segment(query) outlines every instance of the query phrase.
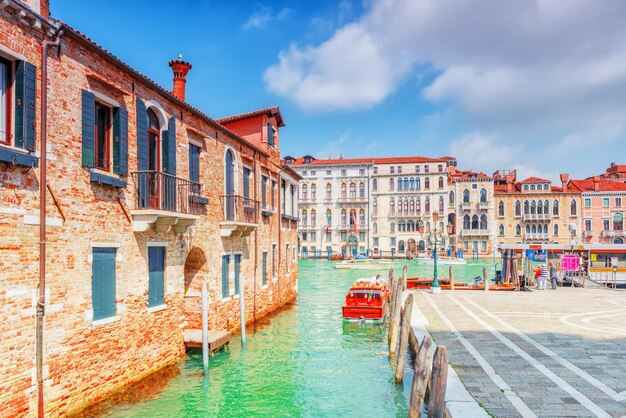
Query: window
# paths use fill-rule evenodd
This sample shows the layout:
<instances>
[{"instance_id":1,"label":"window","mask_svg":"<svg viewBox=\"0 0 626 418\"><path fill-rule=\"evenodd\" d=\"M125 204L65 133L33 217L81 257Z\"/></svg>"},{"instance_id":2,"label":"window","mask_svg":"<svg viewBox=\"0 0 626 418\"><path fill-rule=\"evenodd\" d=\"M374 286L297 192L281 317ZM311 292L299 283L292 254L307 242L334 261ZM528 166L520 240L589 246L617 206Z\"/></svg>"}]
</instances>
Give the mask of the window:
<instances>
[{"instance_id":1,"label":"window","mask_svg":"<svg viewBox=\"0 0 626 418\"><path fill-rule=\"evenodd\" d=\"M311 176L315 176L316 175L316 171L312 170L310 173Z\"/></svg>"},{"instance_id":2,"label":"window","mask_svg":"<svg viewBox=\"0 0 626 418\"><path fill-rule=\"evenodd\" d=\"M316 200L316 184L312 184L311 187L311 198L312 200Z\"/></svg>"},{"instance_id":3,"label":"window","mask_svg":"<svg viewBox=\"0 0 626 418\"><path fill-rule=\"evenodd\" d=\"M592 226L592 222L591 219L585 219L584 223L585 227L585 231L591 231Z\"/></svg>"},{"instance_id":4,"label":"window","mask_svg":"<svg viewBox=\"0 0 626 418\"><path fill-rule=\"evenodd\" d=\"M616 197L615 200L615 206L617 207L621 207L622 200L621 197Z\"/></svg>"},{"instance_id":5,"label":"window","mask_svg":"<svg viewBox=\"0 0 626 418\"><path fill-rule=\"evenodd\" d=\"M364 226L365 224L365 212L362 208L359 213L359 225Z\"/></svg>"},{"instance_id":6,"label":"window","mask_svg":"<svg viewBox=\"0 0 626 418\"><path fill-rule=\"evenodd\" d=\"M438 179L438 187L439 189L443 189L444 187L444 178L440 176Z\"/></svg>"},{"instance_id":7,"label":"window","mask_svg":"<svg viewBox=\"0 0 626 418\"><path fill-rule=\"evenodd\" d=\"M471 185L472 189L477 189L477 184L473 184Z\"/></svg>"},{"instance_id":8,"label":"window","mask_svg":"<svg viewBox=\"0 0 626 418\"><path fill-rule=\"evenodd\" d=\"M397 173L400 174L402 173L402 166L398 166L397 169Z\"/></svg>"},{"instance_id":9,"label":"window","mask_svg":"<svg viewBox=\"0 0 626 418\"><path fill-rule=\"evenodd\" d=\"M373 240L373 245L378 246L379 244L379 239L378 237L374 237Z\"/></svg>"},{"instance_id":10,"label":"window","mask_svg":"<svg viewBox=\"0 0 626 418\"><path fill-rule=\"evenodd\" d=\"M331 209L327 209L326 214L326 224L327 226L331 226L332 224L332 213Z\"/></svg>"},{"instance_id":11,"label":"window","mask_svg":"<svg viewBox=\"0 0 626 418\"><path fill-rule=\"evenodd\" d=\"M521 203L518 199L515 203L515 215L516 217L520 217L521 215Z\"/></svg>"},{"instance_id":12,"label":"window","mask_svg":"<svg viewBox=\"0 0 626 418\"><path fill-rule=\"evenodd\" d=\"M405 177L404 180L404 190L409 190L409 182L408 178Z\"/></svg>"},{"instance_id":13,"label":"window","mask_svg":"<svg viewBox=\"0 0 626 418\"><path fill-rule=\"evenodd\" d=\"M359 169L359 175L363 176L364 174L365 176L365 169Z\"/></svg>"},{"instance_id":14,"label":"window","mask_svg":"<svg viewBox=\"0 0 626 418\"><path fill-rule=\"evenodd\" d=\"M359 197L361 198L365 198L365 186L363 182L362 181L359 185Z\"/></svg>"},{"instance_id":15,"label":"window","mask_svg":"<svg viewBox=\"0 0 626 418\"><path fill-rule=\"evenodd\" d=\"M524 204L524 213L525 215L530 214L530 205L528 201L525 201Z\"/></svg>"},{"instance_id":16,"label":"window","mask_svg":"<svg viewBox=\"0 0 626 418\"><path fill-rule=\"evenodd\" d=\"M420 173L420 167L421 166L417 165L415 167L415 173Z\"/></svg>"},{"instance_id":17,"label":"window","mask_svg":"<svg viewBox=\"0 0 626 418\"><path fill-rule=\"evenodd\" d=\"M606 231L610 230L610 221L607 219L603 219L603 230Z\"/></svg>"},{"instance_id":18,"label":"window","mask_svg":"<svg viewBox=\"0 0 626 418\"><path fill-rule=\"evenodd\" d=\"M613 216L613 229L617 231L621 231L624 229L623 214L621 213L615 213Z\"/></svg>"},{"instance_id":19,"label":"window","mask_svg":"<svg viewBox=\"0 0 626 418\"><path fill-rule=\"evenodd\" d=\"M372 189L373 191L377 191L377 179L373 179L372 182Z\"/></svg>"},{"instance_id":20,"label":"window","mask_svg":"<svg viewBox=\"0 0 626 418\"><path fill-rule=\"evenodd\" d=\"M302 232L302 241L307 241L307 239L308 235L307 232Z\"/></svg>"},{"instance_id":21,"label":"window","mask_svg":"<svg viewBox=\"0 0 626 418\"><path fill-rule=\"evenodd\" d=\"M518 224L516 225L515 234L519 236L520 234L521 236L521 226Z\"/></svg>"},{"instance_id":22,"label":"window","mask_svg":"<svg viewBox=\"0 0 626 418\"><path fill-rule=\"evenodd\" d=\"M398 243L398 251L400 252L404 252L405 250L405 244L403 240L400 240Z\"/></svg>"},{"instance_id":23,"label":"window","mask_svg":"<svg viewBox=\"0 0 626 418\"><path fill-rule=\"evenodd\" d=\"M552 210L552 215L555 216L559 216L559 204L558 200L554 200Z\"/></svg>"},{"instance_id":24,"label":"window","mask_svg":"<svg viewBox=\"0 0 626 418\"><path fill-rule=\"evenodd\" d=\"M316 212L313 208L311 211L311 224L312 226L316 226ZM313 237L313 234L312 235Z\"/></svg>"},{"instance_id":25,"label":"window","mask_svg":"<svg viewBox=\"0 0 626 418\"><path fill-rule=\"evenodd\" d=\"M430 179L431 178L427 177L425 179L425 189L429 189L430 187Z\"/></svg>"},{"instance_id":26,"label":"window","mask_svg":"<svg viewBox=\"0 0 626 418\"><path fill-rule=\"evenodd\" d=\"M398 191L404 190L403 189L403 185L402 180L403 179L399 178L397 180L397 187Z\"/></svg>"},{"instance_id":27,"label":"window","mask_svg":"<svg viewBox=\"0 0 626 418\"><path fill-rule=\"evenodd\" d=\"M342 241L346 241L347 237L347 233L344 231L345 232L341 232L341 239Z\"/></svg>"},{"instance_id":28,"label":"window","mask_svg":"<svg viewBox=\"0 0 626 418\"><path fill-rule=\"evenodd\" d=\"M536 187L533 183L531 186L530 184L530 189L531 191L536 189L534 188Z\"/></svg>"},{"instance_id":29,"label":"window","mask_svg":"<svg viewBox=\"0 0 626 418\"><path fill-rule=\"evenodd\" d=\"M341 176L347 176L347 170L343 169L342 171L341 169Z\"/></svg>"},{"instance_id":30,"label":"window","mask_svg":"<svg viewBox=\"0 0 626 418\"><path fill-rule=\"evenodd\" d=\"M449 206L454 206L455 200L454 192L452 191L450 191L449 194Z\"/></svg>"},{"instance_id":31,"label":"window","mask_svg":"<svg viewBox=\"0 0 626 418\"><path fill-rule=\"evenodd\" d=\"M584 201L584 207L586 208L590 208L591 206L591 198L585 198Z\"/></svg>"},{"instance_id":32,"label":"window","mask_svg":"<svg viewBox=\"0 0 626 418\"><path fill-rule=\"evenodd\" d=\"M263 209L267 209L267 193L268 177L264 175L262 175L261 180L261 204Z\"/></svg>"},{"instance_id":33,"label":"window","mask_svg":"<svg viewBox=\"0 0 626 418\"><path fill-rule=\"evenodd\" d=\"M276 206L275 205L275 196L277 184L275 180L272 180L271 197L271 204L272 210L275 210Z\"/></svg>"},{"instance_id":34,"label":"window","mask_svg":"<svg viewBox=\"0 0 626 418\"><path fill-rule=\"evenodd\" d=\"M347 225L347 213L345 209L342 209L341 216L341 225Z\"/></svg>"},{"instance_id":35,"label":"window","mask_svg":"<svg viewBox=\"0 0 626 418\"><path fill-rule=\"evenodd\" d=\"M395 233L395 224L393 221L390 225L390 231L392 234Z\"/></svg>"},{"instance_id":36,"label":"window","mask_svg":"<svg viewBox=\"0 0 626 418\"><path fill-rule=\"evenodd\" d=\"M116 313L116 274L115 270L116 248L92 248L92 298L93 320L95 321L106 318L114 317Z\"/></svg>"},{"instance_id":37,"label":"window","mask_svg":"<svg viewBox=\"0 0 626 418\"><path fill-rule=\"evenodd\" d=\"M484 188L480 190L480 203L487 203L487 192Z\"/></svg>"},{"instance_id":38,"label":"window","mask_svg":"<svg viewBox=\"0 0 626 418\"><path fill-rule=\"evenodd\" d=\"M166 248L161 246L156 247L148 247L149 280L148 293L148 307L153 307L163 305L164 303L165 277L164 278Z\"/></svg>"},{"instance_id":39,"label":"window","mask_svg":"<svg viewBox=\"0 0 626 418\"><path fill-rule=\"evenodd\" d=\"M390 237L390 244L391 246L395 246L396 244L396 238L394 237Z\"/></svg>"},{"instance_id":40,"label":"window","mask_svg":"<svg viewBox=\"0 0 626 418\"><path fill-rule=\"evenodd\" d=\"M347 194L347 188L346 183L342 183L341 186L341 198L345 198L347 197L346 192Z\"/></svg>"},{"instance_id":41,"label":"window","mask_svg":"<svg viewBox=\"0 0 626 418\"><path fill-rule=\"evenodd\" d=\"M111 125L111 109L107 106L101 104L97 102L96 105L95 136L95 148L94 152L95 156L95 168L110 171ZM151 111L148 116L152 115Z\"/></svg>"},{"instance_id":42,"label":"window","mask_svg":"<svg viewBox=\"0 0 626 418\"><path fill-rule=\"evenodd\" d=\"M267 126L268 144L273 147L275 146L275 136L276 132L274 128L271 124L268 123Z\"/></svg>"},{"instance_id":43,"label":"window","mask_svg":"<svg viewBox=\"0 0 626 418\"><path fill-rule=\"evenodd\" d=\"M262 283L262 286L266 286L267 284L267 251L263 251L265 252L262 252L262 275L261 279Z\"/></svg>"},{"instance_id":44,"label":"window","mask_svg":"<svg viewBox=\"0 0 626 418\"><path fill-rule=\"evenodd\" d=\"M200 182L199 176L200 164L200 154L201 150L199 146L189 143L189 180L196 183ZM267 179L265 176L264 178L266 181Z\"/></svg>"},{"instance_id":45,"label":"window","mask_svg":"<svg viewBox=\"0 0 626 418\"><path fill-rule=\"evenodd\" d=\"M394 174L395 173L395 169L394 166L390 166L390 174Z\"/></svg>"},{"instance_id":46,"label":"window","mask_svg":"<svg viewBox=\"0 0 626 418\"><path fill-rule=\"evenodd\" d=\"M425 165L424 167L424 171L425 173L429 173L429 165Z\"/></svg>"},{"instance_id":47,"label":"window","mask_svg":"<svg viewBox=\"0 0 626 418\"><path fill-rule=\"evenodd\" d=\"M10 145L11 141L11 88L10 90L11 82L11 63L0 59L0 143Z\"/></svg>"},{"instance_id":48,"label":"window","mask_svg":"<svg viewBox=\"0 0 626 418\"><path fill-rule=\"evenodd\" d=\"M504 217L504 203L501 199L498 204L498 216L503 217Z\"/></svg>"},{"instance_id":49,"label":"window","mask_svg":"<svg viewBox=\"0 0 626 418\"><path fill-rule=\"evenodd\" d=\"M230 293L229 286L230 263L230 255L223 255L222 258L222 298L228 298Z\"/></svg>"},{"instance_id":50,"label":"window","mask_svg":"<svg viewBox=\"0 0 626 418\"><path fill-rule=\"evenodd\" d=\"M607 197L603 198L603 202L602 206L605 207L609 207L609 199L610 198Z\"/></svg>"},{"instance_id":51,"label":"window","mask_svg":"<svg viewBox=\"0 0 626 418\"><path fill-rule=\"evenodd\" d=\"M288 262L289 250L289 244L286 244L285 259L286 272L288 275L289 271L289 267L290 263ZM313 236L313 233L312 234Z\"/></svg>"},{"instance_id":52,"label":"window","mask_svg":"<svg viewBox=\"0 0 626 418\"><path fill-rule=\"evenodd\" d=\"M356 184L354 183L350 183L349 190L349 197L352 198L356 198Z\"/></svg>"},{"instance_id":53,"label":"window","mask_svg":"<svg viewBox=\"0 0 626 418\"><path fill-rule=\"evenodd\" d=\"M272 256L271 260L272 268L272 277L276 277L276 244L272 244Z\"/></svg>"},{"instance_id":54,"label":"window","mask_svg":"<svg viewBox=\"0 0 626 418\"><path fill-rule=\"evenodd\" d=\"M308 225L308 215L306 210L302 210L301 220L304 227Z\"/></svg>"},{"instance_id":55,"label":"window","mask_svg":"<svg viewBox=\"0 0 626 418\"><path fill-rule=\"evenodd\" d=\"M577 205L575 200L573 198L570 204L570 215L573 216L577 216Z\"/></svg>"},{"instance_id":56,"label":"window","mask_svg":"<svg viewBox=\"0 0 626 418\"><path fill-rule=\"evenodd\" d=\"M250 177L251 171L249 168L245 167L243 169L243 197L245 198L249 198L250 196Z\"/></svg>"},{"instance_id":57,"label":"window","mask_svg":"<svg viewBox=\"0 0 626 418\"><path fill-rule=\"evenodd\" d=\"M326 170L326 174L327 176L331 176L332 174L332 170Z\"/></svg>"},{"instance_id":58,"label":"window","mask_svg":"<svg viewBox=\"0 0 626 418\"><path fill-rule=\"evenodd\" d=\"M442 213L443 213L444 209L444 198L445 197L441 196L439 198L439 212Z\"/></svg>"},{"instance_id":59,"label":"window","mask_svg":"<svg viewBox=\"0 0 626 418\"><path fill-rule=\"evenodd\" d=\"M360 241L365 241L365 232L361 232L360 231L359 236Z\"/></svg>"},{"instance_id":60,"label":"window","mask_svg":"<svg viewBox=\"0 0 626 418\"><path fill-rule=\"evenodd\" d=\"M544 190L549 190L549 184L544 184Z\"/></svg>"},{"instance_id":61,"label":"window","mask_svg":"<svg viewBox=\"0 0 626 418\"><path fill-rule=\"evenodd\" d=\"M330 183L327 183L326 188L326 199L328 200L332 199L332 187Z\"/></svg>"},{"instance_id":62,"label":"window","mask_svg":"<svg viewBox=\"0 0 626 418\"><path fill-rule=\"evenodd\" d=\"M523 187L524 190L529 190L529 185L525 184Z\"/></svg>"},{"instance_id":63,"label":"window","mask_svg":"<svg viewBox=\"0 0 626 418\"><path fill-rule=\"evenodd\" d=\"M394 180L395 179L391 178L389 180L389 190L392 191L394 190Z\"/></svg>"},{"instance_id":64,"label":"window","mask_svg":"<svg viewBox=\"0 0 626 418\"><path fill-rule=\"evenodd\" d=\"M559 232L558 224L554 224L553 229L553 235L558 236Z\"/></svg>"},{"instance_id":65,"label":"window","mask_svg":"<svg viewBox=\"0 0 626 418\"><path fill-rule=\"evenodd\" d=\"M302 176L307 176L308 172L305 170L306 171L302 171Z\"/></svg>"},{"instance_id":66,"label":"window","mask_svg":"<svg viewBox=\"0 0 626 418\"><path fill-rule=\"evenodd\" d=\"M376 234L378 233L378 227L377 223L373 223L373 233Z\"/></svg>"},{"instance_id":67,"label":"window","mask_svg":"<svg viewBox=\"0 0 626 418\"><path fill-rule=\"evenodd\" d=\"M377 174L378 172L378 167L373 167L373 174Z\"/></svg>"},{"instance_id":68,"label":"window","mask_svg":"<svg viewBox=\"0 0 626 418\"><path fill-rule=\"evenodd\" d=\"M440 164L438 166L438 171L441 172L443 171L443 166L444 165Z\"/></svg>"},{"instance_id":69,"label":"window","mask_svg":"<svg viewBox=\"0 0 626 418\"><path fill-rule=\"evenodd\" d=\"M485 230L487 229L487 217L486 215L482 215L480 218L480 229Z\"/></svg>"},{"instance_id":70,"label":"window","mask_svg":"<svg viewBox=\"0 0 626 418\"><path fill-rule=\"evenodd\" d=\"M468 189L465 189L463 192L463 203L465 204L469 204L470 202L470 193Z\"/></svg>"}]
</instances>

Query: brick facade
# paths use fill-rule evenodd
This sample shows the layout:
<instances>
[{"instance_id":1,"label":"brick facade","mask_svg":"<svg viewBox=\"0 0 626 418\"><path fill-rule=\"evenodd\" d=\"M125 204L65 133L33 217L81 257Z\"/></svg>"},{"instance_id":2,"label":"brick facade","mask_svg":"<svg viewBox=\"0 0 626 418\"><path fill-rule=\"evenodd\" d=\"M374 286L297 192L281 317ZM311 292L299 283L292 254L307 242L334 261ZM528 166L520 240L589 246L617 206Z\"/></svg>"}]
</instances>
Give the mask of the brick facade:
<instances>
[{"instance_id":1,"label":"brick facade","mask_svg":"<svg viewBox=\"0 0 626 418\"><path fill-rule=\"evenodd\" d=\"M11 62L24 59L36 67L35 150L30 156L40 156L41 76L41 43L59 28L64 30L59 55L51 48L48 64L48 154L46 311L44 333L44 387L46 415L57 416L76 411L181 358L184 354L183 330L201 327L199 290L204 279L209 289L209 328L236 330L239 326L239 296L222 297L221 256L227 254L242 253L241 272L244 284L246 322L253 321L295 297L297 290L297 265L290 249L297 247L296 222L281 215L279 205L262 217L260 207L246 237L225 236L221 223L226 219L222 201L225 177L224 154L230 149L236 157L235 190L243 190L242 166L250 167L250 201L260 200L261 174L277 181L274 200L279 203L279 184L297 185L299 176L280 165L280 151L263 143L255 144L183 102L67 26L28 15L25 19L17 17L22 7L12 1L0 11L0 55ZM39 269L39 169L0 161L0 377L0 416L36 416L37 395L35 377L35 308ZM138 168L137 125L137 101L163 118L160 130L165 131L169 120L175 121L176 178L190 179L189 144L200 146L199 181L208 204L200 204L196 213L185 215L183 208L160 214L138 206L138 190L131 174ZM128 175L103 174L82 165L82 113L81 96L83 90L93 93L98 101L128 111ZM92 290L93 249L99 247L115 248L115 317L93 321ZM148 247L165 246L164 305L148 309ZM276 245L275 276L268 277L266 287L261 284L261 261L263 251L272 252L272 245ZM127 183L124 188L93 180L94 176ZM279 129L276 113L257 115ZM12 147L0 145L0 151L14 152ZM162 219L174 223L171 227L159 225ZM193 225L175 230L186 222ZM47 1L40 5L48 11Z\"/></svg>"}]
</instances>

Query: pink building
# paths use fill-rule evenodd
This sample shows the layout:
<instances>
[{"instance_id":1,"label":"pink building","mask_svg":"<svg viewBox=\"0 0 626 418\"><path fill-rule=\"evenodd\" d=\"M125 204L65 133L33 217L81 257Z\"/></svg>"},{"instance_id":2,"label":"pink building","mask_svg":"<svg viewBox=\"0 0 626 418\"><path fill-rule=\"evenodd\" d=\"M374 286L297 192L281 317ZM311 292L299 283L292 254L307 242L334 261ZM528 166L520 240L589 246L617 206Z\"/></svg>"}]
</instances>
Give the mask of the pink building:
<instances>
[{"instance_id":1,"label":"pink building","mask_svg":"<svg viewBox=\"0 0 626 418\"><path fill-rule=\"evenodd\" d=\"M624 215L626 211L626 183L603 179L600 175L582 180L574 180L570 182L571 187L581 191L583 211L583 225L582 236L583 242L624 244L626 240L626 232L624 228Z\"/></svg>"}]
</instances>

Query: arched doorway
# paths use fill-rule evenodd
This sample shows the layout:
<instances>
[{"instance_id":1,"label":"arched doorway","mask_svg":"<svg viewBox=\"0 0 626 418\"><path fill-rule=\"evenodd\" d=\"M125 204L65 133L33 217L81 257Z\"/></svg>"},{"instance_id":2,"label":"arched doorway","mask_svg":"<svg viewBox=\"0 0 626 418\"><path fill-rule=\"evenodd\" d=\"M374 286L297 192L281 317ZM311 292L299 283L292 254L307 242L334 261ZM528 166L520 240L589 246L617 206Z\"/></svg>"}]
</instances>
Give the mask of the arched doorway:
<instances>
[{"instance_id":1,"label":"arched doorway","mask_svg":"<svg viewBox=\"0 0 626 418\"><path fill-rule=\"evenodd\" d=\"M356 236L352 235L348 237L348 251L351 256L355 257L357 256L358 246L358 241Z\"/></svg>"},{"instance_id":2,"label":"arched doorway","mask_svg":"<svg viewBox=\"0 0 626 418\"><path fill-rule=\"evenodd\" d=\"M616 238L615 238L613 243L616 244L624 244L624 242L623 238L618 238L620 237Z\"/></svg>"},{"instance_id":3,"label":"arched doorway","mask_svg":"<svg viewBox=\"0 0 626 418\"><path fill-rule=\"evenodd\" d=\"M235 214L235 189L234 185L235 181L234 177L235 171L235 157L231 149L226 151L225 160L225 165L224 188L225 197L224 201L226 214L225 215L227 220L234 220Z\"/></svg>"},{"instance_id":4,"label":"arched doorway","mask_svg":"<svg viewBox=\"0 0 626 418\"><path fill-rule=\"evenodd\" d=\"M184 268L184 311L188 327L194 329L201 329L202 320L201 315L202 310L201 308L202 298L201 300L202 281L205 280L208 274L207 269L207 260L204 251L198 247L193 247L189 252L185 261Z\"/></svg>"},{"instance_id":5,"label":"arched doorway","mask_svg":"<svg viewBox=\"0 0 626 418\"><path fill-rule=\"evenodd\" d=\"M417 256L417 250L416 243L415 239L410 238L407 242L407 255L409 258L413 258Z\"/></svg>"},{"instance_id":6,"label":"arched doorway","mask_svg":"<svg viewBox=\"0 0 626 418\"><path fill-rule=\"evenodd\" d=\"M419 251L421 251L421 252L425 251L425 244L424 240L420 240L418 244Z\"/></svg>"}]
</instances>

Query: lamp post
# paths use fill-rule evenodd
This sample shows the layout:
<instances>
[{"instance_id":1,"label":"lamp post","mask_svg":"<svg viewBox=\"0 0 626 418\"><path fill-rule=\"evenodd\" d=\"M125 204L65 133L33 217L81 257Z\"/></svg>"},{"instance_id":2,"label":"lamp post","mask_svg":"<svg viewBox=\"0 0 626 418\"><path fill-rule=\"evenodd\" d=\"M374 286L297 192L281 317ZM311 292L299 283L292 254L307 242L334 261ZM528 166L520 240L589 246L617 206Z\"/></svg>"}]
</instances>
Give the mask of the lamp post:
<instances>
[{"instance_id":1,"label":"lamp post","mask_svg":"<svg viewBox=\"0 0 626 418\"><path fill-rule=\"evenodd\" d=\"M438 239L443 239L443 231L437 229L437 222L439 218L439 214L435 212L431 215L433 215L434 226L433 230L427 233L427 239L433 238L434 244L434 253L433 257L434 265L434 273L433 281L431 287L431 293L436 294L441 293L441 288L440 284L438 280L437 249L437 245ZM453 226L450 222L447 223L447 229L448 235L451 235ZM420 234L424 234L424 224L420 222L419 229Z\"/></svg>"}]
</instances>

